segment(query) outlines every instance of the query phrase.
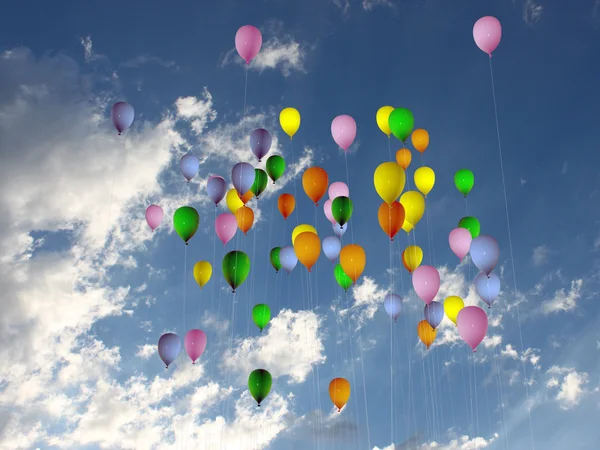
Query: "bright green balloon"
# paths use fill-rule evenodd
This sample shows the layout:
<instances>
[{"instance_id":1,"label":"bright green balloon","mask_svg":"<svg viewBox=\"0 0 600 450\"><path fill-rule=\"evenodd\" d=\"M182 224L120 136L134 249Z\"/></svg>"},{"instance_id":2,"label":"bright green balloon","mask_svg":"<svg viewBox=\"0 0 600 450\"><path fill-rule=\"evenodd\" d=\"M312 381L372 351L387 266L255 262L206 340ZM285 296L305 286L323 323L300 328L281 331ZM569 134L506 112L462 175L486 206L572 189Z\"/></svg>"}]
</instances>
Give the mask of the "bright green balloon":
<instances>
[{"instance_id":1,"label":"bright green balloon","mask_svg":"<svg viewBox=\"0 0 600 450\"><path fill-rule=\"evenodd\" d=\"M248 385L250 392L252 396L257 402L259 407L262 401L267 397L270 391L272 384L272 379L271 374L267 371L263 369L257 369L252 372L249 376L248 381Z\"/></svg>"},{"instance_id":2,"label":"bright green balloon","mask_svg":"<svg viewBox=\"0 0 600 450\"><path fill-rule=\"evenodd\" d=\"M341 228L344 224L348 223L353 211L353 204L350 198L344 196L340 196L335 198L332 202L332 215Z\"/></svg>"},{"instance_id":3,"label":"bright green balloon","mask_svg":"<svg viewBox=\"0 0 600 450\"><path fill-rule=\"evenodd\" d=\"M457 171L454 177L454 181L457 189L466 197L472 189L474 185L474 175L472 171L467 169L461 169Z\"/></svg>"},{"instance_id":4,"label":"bright green balloon","mask_svg":"<svg viewBox=\"0 0 600 450\"><path fill-rule=\"evenodd\" d=\"M200 219L197 211L193 207L185 206L177 209L173 217L174 228L177 233L186 244L187 245L189 240L194 236L198 228Z\"/></svg>"},{"instance_id":5,"label":"bright green balloon","mask_svg":"<svg viewBox=\"0 0 600 450\"><path fill-rule=\"evenodd\" d=\"M403 142L408 138L412 132L414 127L414 118L411 111L405 108L396 108L389 114L388 123L390 129L396 138Z\"/></svg>"},{"instance_id":6,"label":"bright green balloon","mask_svg":"<svg viewBox=\"0 0 600 450\"><path fill-rule=\"evenodd\" d=\"M282 267L279 256L281 249L280 247L275 247L271 250L270 255L270 260L272 265L276 272L277 273Z\"/></svg>"},{"instance_id":7,"label":"bright green balloon","mask_svg":"<svg viewBox=\"0 0 600 450\"><path fill-rule=\"evenodd\" d=\"M472 238L475 239L480 233L480 224L477 218L470 216L466 216L461 219L458 224L458 227L467 229L471 234Z\"/></svg>"},{"instance_id":8,"label":"bright green balloon","mask_svg":"<svg viewBox=\"0 0 600 450\"><path fill-rule=\"evenodd\" d=\"M269 176L273 180L273 184L284 174L286 166L285 160L279 155L272 155L267 159L266 164L266 170Z\"/></svg>"},{"instance_id":9,"label":"bright green balloon","mask_svg":"<svg viewBox=\"0 0 600 450\"><path fill-rule=\"evenodd\" d=\"M268 179L267 174L264 170L257 168L255 170L255 177L254 182L250 189L254 194L258 198L264 192L266 188L268 183Z\"/></svg>"},{"instance_id":10,"label":"bright green balloon","mask_svg":"<svg viewBox=\"0 0 600 450\"><path fill-rule=\"evenodd\" d=\"M345 273L341 265L341 264L338 263L335 267L334 271L334 275L337 282L345 291L353 284L353 280Z\"/></svg>"},{"instance_id":11,"label":"bright green balloon","mask_svg":"<svg viewBox=\"0 0 600 450\"><path fill-rule=\"evenodd\" d=\"M253 307L252 313L252 317L254 322L260 330L262 332L269 322L271 317L271 312L269 306L265 304L258 304Z\"/></svg>"},{"instance_id":12,"label":"bright green balloon","mask_svg":"<svg viewBox=\"0 0 600 450\"><path fill-rule=\"evenodd\" d=\"M239 287L246 279L250 271L251 266L249 257L243 251L231 251L224 256L222 264L222 269L224 277L227 282L231 287L234 293L237 287Z\"/></svg>"}]
</instances>

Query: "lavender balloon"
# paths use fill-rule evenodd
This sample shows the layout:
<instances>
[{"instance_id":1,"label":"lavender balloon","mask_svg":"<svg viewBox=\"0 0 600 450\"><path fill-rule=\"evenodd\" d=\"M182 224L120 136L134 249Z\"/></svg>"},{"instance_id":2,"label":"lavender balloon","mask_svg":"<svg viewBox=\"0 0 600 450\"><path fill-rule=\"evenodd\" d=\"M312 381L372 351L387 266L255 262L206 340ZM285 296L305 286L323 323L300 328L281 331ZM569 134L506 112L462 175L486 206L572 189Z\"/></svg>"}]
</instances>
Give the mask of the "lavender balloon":
<instances>
[{"instance_id":1,"label":"lavender balloon","mask_svg":"<svg viewBox=\"0 0 600 450\"><path fill-rule=\"evenodd\" d=\"M472 240L470 247L470 253L472 261L479 270L489 276L489 275L495 267L499 259L499 245L495 238L484 235L480 235Z\"/></svg>"},{"instance_id":2,"label":"lavender balloon","mask_svg":"<svg viewBox=\"0 0 600 450\"><path fill-rule=\"evenodd\" d=\"M430 324L432 328L436 329L441 323L444 317L444 309L442 303L436 301L432 301L431 303L425 305L424 310L424 316L426 321Z\"/></svg>"},{"instance_id":3,"label":"lavender balloon","mask_svg":"<svg viewBox=\"0 0 600 450\"><path fill-rule=\"evenodd\" d=\"M186 154L181 158L180 163L180 168L181 172L188 182L198 174L199 170L199 165L200 163L198 158L194 155L190 154Z\"/></svg>"},{"instance_id":4,"label":"lavender balloon","mask_svg":"<svg viewBox=\"0 0 600 450\"><path fill-rule=\"evenodd\" d=\"M158 342L158 348L159 354L161 358L166 365L166 368L176 359L179 354L181 350L182 344L180 338L176 334L172 333L166 333L161 336Z\"/></svg>"},{"instance_id":5,"label":"lavender balloon","mask_svg":"<svg viewBox=\"0 0 600 450\"><path fill-rule=\"evenodd\" d=\"M254 182L255 178L255 172L254 168L250 163L242 162L235 165L232 170L232 182L236 190L241 197L248 192L251 188Z\"/></svg>"},{"instance_id":6,"label":"lavender balloon","mask_svg":"<svg viewBox=\"0 0 600 450\"><path fill-rule=\"evenodd\" d=\"M388 294L384 300L384 307L387 314L396 322L397 318L399 317L403 310L403 302L400 296L396 294Z\"/></svg>"},{"instance_id":7,"label":"lavender balloon","mask_svg":"<svg viewBox=\"0 0 600 450\"><path fill-rule=\"evenodd\" d=\"M215 204L216 207L226 194L227 188L227 184L223 177L217 176L212 176L208 179L206 189L209 197Z\"/></svg>"},{"instance_id":8,"label":"lavender balloon","mask_svg":"<svg viewBox=\"0 0 600 450\"><path fill-rule=\"evenodd\" d=\"M265 129L260 128L253 131L250 136L250 146L252 151L257 158L260 163L263 157L267 155L270 150L272 143L272 138L269 132Z\"/></svg>"},{"instance_id":9,"label":"lavender balloon","mask_svg":"<svg viewBox=\"0 0 600 450\"><path fill-rule=\"evenodd\" d=\"M328 236L323 240L322 245L323 251L327 258L333 263L338 257L341 250L341 241L337 237L333 236Z\"/></svg>"},{"instance_id":10,"label":"lavender balloon","mask_svg":"<svg viewBox=\"0 0 600 450\"><path fill-rule=\"evenodd\" d=\"M489 309L494 301L498 298L500 291L501 287L501 283L499 277L495 273L491 273L488 275L482 272L475 277L474 282L476 289L476 291L480 297L488 306Z\"/></svg>"},{"instance_id":11,"label":"lavender balloon","mask_svg":"<svg viewBox=\"0 0 600 450\"><path fill-rule=\"evenodd\" d=\"M342 237L344 235L348 228L349 224L345 224L343 227L341 226L336 222L337 223L333 223L332 226L334 232L338 237Z\"/></svg>"},{"instance_id":12,"label":"lavender balloon","mask_svg":"<svg viewBox=\"0 0 600 450\"><path fill-rule=\"evenodd\" d=\"M124 131L130 127L133 122L134 118L134 108L129 104L123 101L119 101L112 106L111 113L111 117L113 124L117 130L119 135Z\"/></svg>"},{"instance_id":13,"label":"lavender balloon","mask_svg":"<svg viewBox=\"0 0 600 450\"><path fill-rule=\"evenodd\" d=\"M281 249L279 255L280 262L283 269L289 274L296 266L298 262L298 259L292 246L286 246Z\"/></svg>"}]
</instances>

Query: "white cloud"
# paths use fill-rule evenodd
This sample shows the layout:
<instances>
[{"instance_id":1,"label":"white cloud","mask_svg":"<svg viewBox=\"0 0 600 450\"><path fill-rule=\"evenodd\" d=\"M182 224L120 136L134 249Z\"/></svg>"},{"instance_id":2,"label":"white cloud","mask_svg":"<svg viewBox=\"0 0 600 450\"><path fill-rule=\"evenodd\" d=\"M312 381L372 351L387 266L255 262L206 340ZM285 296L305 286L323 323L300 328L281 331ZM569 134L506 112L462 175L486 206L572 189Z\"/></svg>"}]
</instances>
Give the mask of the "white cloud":
<instances>
[{"instance_id":1,"label":"white cloud","mask_svg":"<svg viewBox=\"0 0 600 450\"><path fill-rule=\"evenodd\" d=\"M552 299L544 301L541 306L542 312L546 314L555 313L563 311L565 312L570 311L576 308L577 302L581 297L583 282L582 278L571 281L571 287L567 293L564 288L557 291Z\"/></svg>"},{"instance_id":2,"label":"white cloud","mask_svg":"<svg viewBox=\"0 0 600 450\"><path fill-rule=\"evenodd\" d=\"M523 4L523 19L528 25L532 25L538 22L544 10L544 8L540 3L535 0L525 0Z\"/></svg>"},{"instance_id":3,"label":"white cloud","mask_svg":"<svg viewBox=\"0 0 600 450\"><path fill-rule=\"evenodd\" d=\"M549 248L545 245L541 245L533 249L532 259L533 265L538 267L543 265L547 263L549 259L550 252Z\"/></svg>"},{"instance_id":4,"label":"white cloud","mask_svg":"<svg viewBox=\"0 0 600 450\"><path fill-rule=\"evenodd\" d=\"M365 11L370 11L377 7L381 6L388 7L393 7L391 0L362 0L362 6Z\"/></svg>"},{"instance_id":5,"label":"white cloud","mask_svg":"<svg viewBox=\"0 0 600 450\"><path fill-rule=\"evenodd\" d=\"M157 345L147 344L143 344L145 345L140 345L138 346L138 350L136 354L136 357L147 360L148 359L152 356L157 354Z\"/></svg>"},{"instance_id":6,"label":"white cloud","mask_svg":"<svg viewBox=\"0 0 600 450\"><path fill-rule=\"evenodd\" d=\"M86 62L90 60L92 58L93 54L93 43L91 37L92 36L86 36L81 38L80 42L84 49L84 58Z\"/></svg>"},{"instance_id":7,"label":"white cloud","mask_svg":"<svg viewBox=\"0 0 600 450\"><path fill-rule=\"evenodd\" d=\"M390 289L384 289L377 284L373 278L364 275L361 282L352 288L352 294L354 302L349 309L339 309L340 316L344 316L349 313L353 319L357 321L358 326L361 327L367 320L371 320L374 316L378 309L382 307L385 297L388 293Z\"/></svg>"},{"instance_id":8,"label":"white cloud","mask_svg":"<svg viewBox=\"0 0 600 450\"><path fill-rule=\"evenodd\" d=\"M546 385L550 389L558 388L558 392L556 393L554 398L559 404L562 409L569 410L578 406L582 398L586 392L585 386L589 380L588 374L584 372L580 373L571 368L554 366L546 372L551 376ZM563 379L559 379L560 375Z\"/></svg>"},{"instance_id":9,"label":"white cloud","mask_svg":"<svg viewBox=\"0 0 600 450\"><path fill-rule=\"evenodd\" d=\"M198 135L204 131L208 123L214 121L218 115L213 109L213 105L212 96L205 86L202 94L202 98L190 97L182 97L177 99L175 103L177 111L177 117L184 120L189 121L194 132Z\"/></svg>"},{"instance_id":10,"label":"white cloud","mask_svg":"<svg viewBox=\"0 0 600 450\"><path fill-rule=\"evenodd\" d=\"M422 444L417 446L412 441L410 447L400 444L392 444L383 448L375 447L372 450L401 450L411 448L422 450L476 450L490 447L500 436L496 433L489 439L486 439L482 437L474 437L472 438L467 435L463 435L459 437L450 437L456 434L453 430L449 430L450 441L444 444L434 441Z\"/></svg>"}]
</instances>

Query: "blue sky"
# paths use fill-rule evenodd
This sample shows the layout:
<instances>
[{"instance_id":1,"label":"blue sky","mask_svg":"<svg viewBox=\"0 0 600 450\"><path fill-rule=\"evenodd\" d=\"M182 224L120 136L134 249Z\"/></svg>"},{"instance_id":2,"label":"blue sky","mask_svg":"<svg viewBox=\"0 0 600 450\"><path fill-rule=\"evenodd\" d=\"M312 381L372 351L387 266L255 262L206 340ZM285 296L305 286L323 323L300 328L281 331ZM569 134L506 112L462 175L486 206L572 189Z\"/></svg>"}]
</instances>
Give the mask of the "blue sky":
<instances>
[{"instance_id":1,"label":"blue sky","mask_svg":"<svg viewBox=\"0 0 600 450\"><path fill-rule=\"evenodd\" d=\"M10 449L421 449L590 449L600 438L596 421L600 400L598 278L600 248L596 143L600 113L596 55L600 51L598 1L588 0L567 7L547 0L461 1L328 0L235 2L228 0L208 5L193 1L177 7L145 2L52 5L39 1L8 7L0 19L0 258L1 305L0 447ZM427 128L432 139L423 161L436 171L436 185L428 198L428 217L417 226L415 239L425 252L424 263L437 266L443 281L437 301L454 294L481 306L471 282L477 271L470 261L459 264L447 245L447 234L465 214L465 203L452 184L456 169L469 167L477 181L468 201L469 212L479 218L483 231L500 242L502 293L491 312L489 334L474 356L448 323L442 324L435 345L426 353L415 334L424 304L414 294L398 255L408 243L403 235L397 239L390 268L389 243L377 222L378 197L372 183L374 169L389 158L386 137L376 128L375 111L385 104L412 109L418 127ZM245 238L239 234L225 249L243 249L252 259L252 273L233 299L219 271L224 246L214 240L214 213L203 188L212 173L229 178L232 165L241 161L256 162L246 142L250 130L265 126L274 137L273 150L288 161L288 174L253 207L259 220ZM354 211L344 243L354 240L366 249L367 267L357 286L346 295L334 283L332 266L322 255L311 275L299 264L290 276L274 273L267 259L270 247L288 245L295 223L316 224L320 239L333 234L320 206L316 211L301 189L301 173L313 164L325 168L331 181L349 181ZM514 260L510 253L488 59L473 43L472 26L483 15L494 15L503 23L503 37L493 59ZM182 335L193 326L208 332L208 348L195 367L184 354L166 371L155 350L159 335L170 330ZM254 24L263 32L263 49L249 70L246 120L243 124L244 69L233 49L236 29L245 24ZM199 209L201 228L186 250L170 224L175 208L188 204ZM339 114L353 115L359 133L345 160L330 136L330 121ZM259 366L274 374L273 390L259 410L246 391L247 375ZM110 106L117 100L129 101L137 111L133 127L119 138L110 124ZM352 385L351 399L340 415L333 409L326 388L333 377L346 377ZM302 113L302 125L291 148L277 121L278 112L291 105ZM391 281L405 301L405 312L392 327L382 305ZM201 258L214 262L215 274L201 294L191 275L191 266ZM200 174L188 185L178 171L178 159L189 151L202 159ZM249 318L253 304L268 302L275 317L261 335ZM297 191L297 209L285 223L276 210L277 195ZM153 236L143 218L148 204L159 203L167 215ZM417 156L408 171L409 180L421 162Z\"/></svg>"}]
</instances>

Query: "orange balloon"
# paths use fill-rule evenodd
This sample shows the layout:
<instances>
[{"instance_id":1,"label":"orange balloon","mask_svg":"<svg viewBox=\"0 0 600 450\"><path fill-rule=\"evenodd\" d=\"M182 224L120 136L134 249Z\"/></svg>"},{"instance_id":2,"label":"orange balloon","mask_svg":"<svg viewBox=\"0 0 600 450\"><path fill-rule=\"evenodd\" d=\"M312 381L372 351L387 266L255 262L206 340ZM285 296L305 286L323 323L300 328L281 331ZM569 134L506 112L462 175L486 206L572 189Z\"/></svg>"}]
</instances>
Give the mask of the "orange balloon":
<instances>
[{"instance_id":1,"label":"orange balloon","mask_svg":"<svg viewBox=\"0 0 600 450\"><path fill-rule=\"evenodd\" d=\"M239 193L238 195L243 203L246 204L254 197L254 193L250 190L243 195L244 196L239 196Z\"/></svg>"},{"instance_id":2,"label":"orange balloon","mask_svg":"<svg viewBox=\"0 0 600 450\"><path fill-rule=\"evenodd\" d=\"M319 200L321 199L328 189L328 176L326 171L319 167L310 167L303 172L302 183L305 192L310 199L317 205Z\"/></svg>"},{"instance_id":3,"label":"orange balloon","mask_svg":"<svg viewBox=\"0 0 600 450\"><path fill-rule=\"evenodd\" d=\"M279 196L278 201L278 207L279 211L285 220L291 215L295 208L295 199L293 195L288 193L284 193Z\"/></svg>"},{"instance_id":4,"label":"orange balloon","mask_svg":"<svg viewBox=\"0 0 600 450\"><path fill-rule=\"evenodd\" d=\"M353 281L354 286L363 272L366 264L366 255L364 249L360 246L353 243L342 248L339 255L339 259L343 270Z\"/></svg>"},{"instance_id":5,"label":"orange balloon","mask_svg":"<svg viewBox=\"0 0 600 450\"><path fill-rule=\"evenodd\" d=\"M245 234L246 234L248 230L252 227L254 219L254 213L251 208L244 205L236 210L235 215L239 229Z\"/></svg>"},{"instance_id":6,"label":"orange balloon","mask_svg":"<svg viewBox=\"0 0 600 450\"><path fill-rule=\"evenodd\" d=\"M329 394L332 401L334 405L338 408L338 413L343 408L349 399L350 395L350 384L346 379L342 378L335 378L330 382L329 389Z\"/></svg>"},{"instance_id":7,"label":"orange balloon","mask_svg":"<svg viewBox=\"0 0 600 450\"><path fill-rule=\"evenodd\" d=\"M436 331L426 320L422 320L417 327L417 331L418 335L422 342L426 345L427 349L429 348L434 341L436 337Z\"/></svg>"},{"instance_id":8,"label":"orange balloon","mask_svg":"<svg viewBox=\"0 0 600 450\"><path fill-rule=\"evenodd\" d=\"M410 164L412 160L412 155L409 149L405 148L401 148L403 149L398 150L396 154L396 160L399 165L406 171Z\"/></svg>"},{"instance_id":9,"label":"orange balloon","mask_svg":"<svg viewBox=\"0 0 600 450\"><path fill-rule=\"evenodd\" d=\"M298 259L308 270L310 273L312 267L317 261L321 252L321 243L319 237L313 232L306 231L299 234L294 241L293 245L295 253Z\"/></svg>"},{"instance_id":10,"label":"orange balloon","mask_svg":"<svg viewBox=\"0 0 600 450\"><path fill-rule=\"evenodd\" d=\"M426 150L429 144L429 136L428 132L424 129L417 129L413 131L411 138L413 145L415 149L422 153Z\"/></svg>"},{"instance_id":11,"label":"orange balloon","mask_svg":"<svg viewBox=\"0 0 600 450\"><path fill-rule=\"evenodd\" d=\"M412 272L411 268L408 265L405 259L405 250L404 250L401 255L402 259L402 262L404 266L409 273L413 273Z\"/></svg>"},{"instance_id":12,"label":"orange balloon","mask_svg":"<svg viewBox=\"0 0 600 450\"><path fill-rule=\"evenodd\" d=\"M405 217L405 211L403 205L396 201L395 201L390 205L384 202L380 205L378 212L378 217L379 223L384 232L389 236L392 242L394 237L401 228Z\"/></svg>"}]
</instances>

